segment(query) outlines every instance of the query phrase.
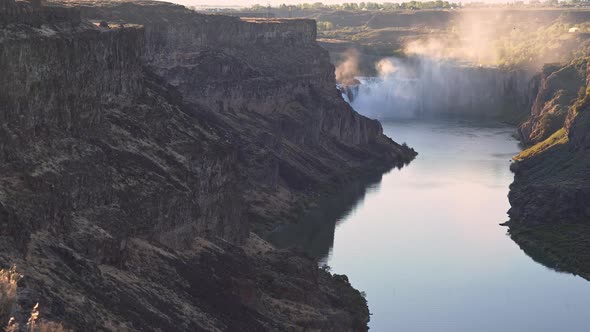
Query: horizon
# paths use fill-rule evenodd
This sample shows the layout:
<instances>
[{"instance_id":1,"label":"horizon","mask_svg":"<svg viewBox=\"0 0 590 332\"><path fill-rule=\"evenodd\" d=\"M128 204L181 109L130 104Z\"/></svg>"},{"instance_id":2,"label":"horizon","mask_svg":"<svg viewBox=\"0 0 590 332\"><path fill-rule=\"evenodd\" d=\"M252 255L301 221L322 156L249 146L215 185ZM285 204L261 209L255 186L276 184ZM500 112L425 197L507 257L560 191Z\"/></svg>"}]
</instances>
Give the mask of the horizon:
<instances>
[{"instance_id":1,"label":"horizon","mask_svg":"<svg viewBox=\"0 0 590 332\"><path fill-rule=\"evenodd\" d=\"M371 1L351 0L347 1L335 0L313 1L297 0L273 0L269 1L251 0L170 0L168 1L164 0L162 1L180 4L185 6L206 7L219 7L223 8L228 7L249 7L257 4L262 5L267 5L269 4L274 7L281 5L281 4L294 5L306 3L313 3L320 2L327 5L331 5L347 3L376 2L374 3L399 3L408 2L411 0L405 1ZM511 3L516 1L503 1L499 0L495 1L448 1L458 3L462 2L466 3L473 2L479 2L493 4ZM420 2L429 2L427 1L417 1ZM523 2L527 3L531 0Z\"/></svg>"}]
</instances>

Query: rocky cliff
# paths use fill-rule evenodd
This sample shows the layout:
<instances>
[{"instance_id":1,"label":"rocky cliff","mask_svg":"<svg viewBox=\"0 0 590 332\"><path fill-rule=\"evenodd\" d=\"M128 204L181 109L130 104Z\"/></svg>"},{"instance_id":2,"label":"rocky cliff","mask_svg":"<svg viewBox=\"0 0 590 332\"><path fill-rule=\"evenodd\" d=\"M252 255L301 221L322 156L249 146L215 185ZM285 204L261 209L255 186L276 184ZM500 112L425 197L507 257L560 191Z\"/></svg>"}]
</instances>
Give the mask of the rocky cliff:
<instances>
[{"instance_id":1,"label":"rocky cliff","mask_svg":"<svg viewBox=\"0 0 590 332\"><path fill-rule=\"evenodd\" d=\"M555 65L545 65L541 73L533 80L539 81L539 86L538 91L533 104L530 110L530 116L526 122L522 124L519 128L521 139L526 145L533 145L542 142L564 126L569 109L577 99L583 97L586 88L587 64L587 58L581 58L573 61L569 64L565 66Z\"/></svg>"},{"instance_id":2,"label":"rocky cliff","mask_svg":"<svg viewBox=\"0 0 590 332\"><path fill-rule=\"evenodd\" d=\"M511 188L510 198L512 205L510 215L514 223L531 224L554 223L584 223L589 220L590 212L587 208L590 198L587 192L588 180L586 169L587 163L584 153L587 141L586 120L588 76L587 58L581 58L565 66L545 69L540 89L528 121L523 124L520 129L524 141L535 143L516 157L517 162L512 167L515 172L515 181ZM547 75L550 70L554 71Z\"/></svg>"},{"instance_id":3,"label":"rocky cliff","mask_svg":"<svg viewBox=\"0 0 590 332\"><path fill-rule=\"evenodd\" d=\"M512 168L515 173L515 179L510 188L510 232L514 240L528 253L534 258L547 265L557 269L580 274L590 280L590 227L590 156L587 151L590 147L590 98L588 87L589 80L587 58L581 58L567 65L545 69L540 90L533 108L531 118L521 128L526 142L538 142L519 154Z\"/></svg>"},{"instance_id":4,"label":"rocky cliff","mask_svg":"<svg viewBox=\"0 0 590 332\"><path fill-rule=\"evenodd\" d=\"M139 6L133 3L103 3L99 6L80 2L83 16L91 20L142 24L145 28L146 49L143 56L149 68L178 90L186 103L198 108L220 124L238 140L243 152L240 156L248 187L246 198L250 220L260 232L264 233L294 215L293 211L300 211L311 197L333 189L335 183L342 183L360 169L382 169L411 160L414 154L386 138L379 123L359 115L344 102L335 88L334 67L330 64L328 53L316 44L316 23L311 20L271 20L241 19L234 17L200 15L178 6L155 3Z\"/></svg>"},{"instance_id":5,"label":"rocky cliff","mask_svg":"<svg viewBox=\"0 0 590 332\"><path fill-rule=\"evenodd\" d=\"M288 330L315 329L339 331L365 330L369 316L366 302L345 278L318 269L316 263L301 254L273 249L250 231L270 229L295 217L307 202L342 185L349 176L379 171L410 160L415 152L384 137L379 123L356 114L338 95L328 55L315 43L315 25L310 21L243 21L235 18L199 15L176 5L154 2L117 2L52 4L52 8L1 0L0 20L0 169L0 270L14 265L23 278L7 306L9 314L0 310L0 324L4 324L10 314L23 329L33 307L38 303L40 318L59 322L75 330ZM20 19L23 10L36 16L35 22ZM58 20L41 13L66 13Z\"/></svg>"},{"instance_id":6,"label":"rocky cliff","mask_svg":"<svg viewBox=\"0 0 590 332\"><path fill-rule=\"evenodd\" d=\"M36 27L39 27L43 24L48 24L67 23L72 25L76 25L80 23L80 16L78 11L74 8L65 8L61 6L48 6L44 0L27 1L3 0L0 3L0 26L5 26L11 24L24 24Z\"/></svg>"}]
</instances>

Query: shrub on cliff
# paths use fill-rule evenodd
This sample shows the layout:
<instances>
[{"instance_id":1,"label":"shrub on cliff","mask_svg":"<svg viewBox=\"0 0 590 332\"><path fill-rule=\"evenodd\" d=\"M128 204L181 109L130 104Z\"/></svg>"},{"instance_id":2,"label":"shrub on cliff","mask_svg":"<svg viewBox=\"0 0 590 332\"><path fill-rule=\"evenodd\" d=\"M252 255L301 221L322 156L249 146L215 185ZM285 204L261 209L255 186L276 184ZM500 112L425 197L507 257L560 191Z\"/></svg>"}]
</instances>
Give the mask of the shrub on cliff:
<instances>
[{"instance_id":1,"label":"shrub on cliff","mask_svg":"<svg viewBox=\"0 0 590 332\"><path fill-rule=\"evenodd\" d=\"M0 269L0 325L2 331L11 332L23 331L20 327L19 324L13 317L17 309L17 294L18 282L22 279L22 275L16 271L16 266L6 270ZM39 315L39 303L32 310L29 318L25 326L24 331L28 332L66 332L70 330L64 328L62 324L48 321L40 319Z\"/></svg>"},{"instance_id":2,"label":"shrub on cliff","mask_svg":"<svg viewBox=\"0 0 590 332\"><path fill-rule=\"evenodd\" d=\"M39 308L39 304L37 303L31 312L31 314L26 326L26 332L70 332L70 330L65 329L62 324L44 320L40 318Z\"/></svg>"},{"instance_id":3,"label":"shrub on cliff","mask_svg":"<svg viewBox=\"0 0 590 332\"><path fill-rule=\"evenodd\" d=\"M12 267L11 269L5 270L0 270L0 326L7 326L9 321L16 309L16 296L17 284L22 276L16 272L16 268Z\"/></svg>"},{"instance_id":4,"label":"shrub on cliff","mask_svg":"<svg viewBox=\"0 0 590 332\"><path fill-rule=\"evenodd\" d=\"M332 23L328 21L318 21L317 23L317 27L318 31L326 31L333 30L334 27Z\"/></svg>"}]
</instances>

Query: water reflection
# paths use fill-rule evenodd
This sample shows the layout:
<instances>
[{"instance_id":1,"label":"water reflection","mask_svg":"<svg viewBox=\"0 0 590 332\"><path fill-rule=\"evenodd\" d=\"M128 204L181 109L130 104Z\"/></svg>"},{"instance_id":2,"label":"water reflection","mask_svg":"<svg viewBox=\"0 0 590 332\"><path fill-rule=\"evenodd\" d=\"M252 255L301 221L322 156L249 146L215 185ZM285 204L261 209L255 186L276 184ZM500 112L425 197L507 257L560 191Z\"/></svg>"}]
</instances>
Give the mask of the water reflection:
<instances>
[{"instance_id":1,"label":"water reflection","mask_svg":"<svg viewBox=\"0 0 590 332\"><path fill-rule=\"evenodd\" d=\"M590 249L590 226L582 224L559 225L545 224L546 225L524 226L514 225L510 227L509 234L512 240L519 245L523 252L536 262L545 266L554 271L562 273L570 273L575 275L579 275L583 278L590 280L590 267L587 256Z\"/></svg>"},{"instance_id":2,"label":"water reflection","mask_svg":"<svg viewBox=\"0 0 590 332\"><path fill-rule=\"evenodd\" d=\"M349 189L343 194L324 204L303 222L274 235L274 242L287 246L300 246L316 257L322 257L335 273L346 274L356 288L366 292L372 316L370 324L371 331L495 332L500 331L587 331L587 310L590 306L590 283L576 276L555 272L529 259L498 224L507 221L508 189L514 177L509 168L511 156L519 151L518 142L511 136L513 129L498 125L452 121L408 121L383 122L385 133L399 142L406 142L419 152L418 158L402 170L395 170Z\"/></svg>"},{"instance_id":3,"label":"water reflection","mask_svg":"<svg viewBox=\"0 0 590 332\"><path fill-rule=\"evenodd\" d=\"M334 244L334 233L336 226L350 214L358 205L362 204L364 198L368 193L379 189L382 178L382 174L371 174L348 184L337 194L326 197L317 204L318 208L313 209L303 216L299 223L284 226L269 235L268 240L276 246L280 248L296 248L303 251L322 262L325 262Z\"/></svg>"}]
</instances>

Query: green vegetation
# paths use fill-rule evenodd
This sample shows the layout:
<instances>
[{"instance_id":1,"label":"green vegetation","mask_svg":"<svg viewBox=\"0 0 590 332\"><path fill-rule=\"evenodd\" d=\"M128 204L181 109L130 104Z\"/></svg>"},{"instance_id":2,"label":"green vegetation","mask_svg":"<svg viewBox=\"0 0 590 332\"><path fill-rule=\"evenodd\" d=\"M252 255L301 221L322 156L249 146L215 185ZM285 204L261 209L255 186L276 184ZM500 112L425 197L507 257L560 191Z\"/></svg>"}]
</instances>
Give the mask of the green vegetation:
<instances>
[{"instance_id":1,"label":"green vegetation","mask_svg":"<svg viewBox=\"0 0 590 332\"><path fill-rule=\"evenodd\" d=\"M534 64L541 64L551 62L568 62L573 56L573 52L579 45L576 41L576 34L568 32L572 25L557 22L547 26L541 26L536 29L530 30L525 27L515 27L507 34L501 35L496 42L495 46L498 57L498 65L509 67L524 66Z\"/></svg>"},{"instance_id":2,"label":"green vegetation","mask_svg":"<svg viewBox=\"0 0 590 332\"><path fill-rule=\"evenodd\" d=\"M562 107L556 106L554 111L543 114L539 121L543 133L547 135L552 135L561 129L562 129L567 115L567 107Z\"/></svg>"},{"instance_id":3,"label":"green vegetation","mask_svg":"<svg viewBox=\"0 0 590 332\"><path fill-rule=\"evenodd\" d=\"M371 2L349 3L336 4L330 5L319 2L313 3L307 3L292 5L281 4L277 9L282 10L318 11L335 10L358 11L389 11L409 9L413 10L432 9L445 9L458 8L462 5L455 3L451 3L447 1L439 1L412 1L400 3L393 3L389 2L381 3ZM270 7L257 4L246 9L247 11L262 12L268 11Z\"/></svg>"},{"instance_id":4,"label":"green vegetation","mask_svg":"<svg viewBox=\"0 0 590 332\"><path fill-rule=\"evenodd\" d=\"M383 3L371 2L328 4L320 2L272 7L256 5L244 10L250 13L266 13L279 17L304 17L318 19L319 38L336 40L342 42L329 51L333 53L343 48L355 48L369 56L397 56L409 45L431 47L438 44L437 54L449 53L457 57L477 64L494 65L507 69L522 68L537 70L545 63L565 63L576 57L590 53L590 21L584 22L589 10L580 8L556 10L547 7L567 7L565 3L558 3L554 1L539 1L528 4L520 3L494 5L472 2L464 4L446 1L408 1L400 3ZM498 12L484 13L487 9ZM522 8L532 8L529 12Z\"/></svg>"},{"instance_id":5,"label":"green vegetation","mask_svg":"<svg viewBox=\"0 0 590 332\"><path fill-rule=\"evenodd\" d=\"M15 313L18 307L17 302L17 290L19 281L24 277L18 272L14 266L8 270L0 269L0 330L8 332L16 332L20 331L31 332L68 332L69 330L65 329L62 324L44 320L40 318L39 308L39 304L35 305L23 330L20 328L18 323L11 320Z\"/></svg>"},{"instance_id":6,"label":"green vegetation","mask_svg":"<svg viewBox=\"0 0 590 332\"><path fill-rule=\"evenodd\" d=\"M17 283L23 277L17 273L15 267L7 270L0 270L0 327L7 326L9 320L12 316L16 308L16 297Z\"/></svg>"},{"instance_id":7,"label":"green vegetation","mask_svg":"<svg viewBox=\"0 0 590 332\"><path fill-rule=\"evenodd\" d=\"M327 21L318 21L317 24L318 31L320 31L320 32L333 30L334 26L331 22Z\"/></svg>"},{"instance_id":8,"label":"green vegetation","mask_svg":"<svg viewBox=\"0 0 590 332\"><path fill-rule=\"evenodd\" d=\"M545 140L530 147L513 158L516 160L521 160L529 158L539 154L545 151L554 146L567 143L568 139L567 132L565 128L561 128L548 138Z\"/></svg>"},{"instance_id":9,"label":"green vegetation","mask_svg":"<svg viewBox=\"0 0 590 332\"><path fill-rule=\"evenodd\" d=\"M415 0L400 3L390 2L370 2L330 4L325 4L321 2L305 3L293 5L282 4L277 7L271 7L271 9L308 11L310 12L339 10L350 11L384 11L407 10L426 10L439 9L470 8L513 7L523 8L548 7L565 7L572 6L581 7L587 4L584 0L572 0L568 2L560 2L556 0L537 1L533 0L527 4L522 1L518 1L511 3L502 3L492 4L485 2L452 2L439 0L435 1L416 1ZM268 11L269 5L256 4L245 9L249 11Z\"/></svg>"},{"instance_id":10,"label":"green vegetation","mask_svg":"<svg viewBox=\"0 0 590 332\"><path fill-rule=\"evenodd\" d=\"M516 160L523 160L537 155L555 146L564 144L569 141L568 130L563 123L561 128L553 133L549 138L530 147L523 151L518 155L513 158ZM569 110L570 114L569 115L572 120L577 117L580 112L590 104L590 87L583 87L578 92L578 97ZM544 120L548 122L552 120Z\"/></svg>"}]
</instances>

